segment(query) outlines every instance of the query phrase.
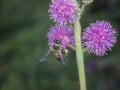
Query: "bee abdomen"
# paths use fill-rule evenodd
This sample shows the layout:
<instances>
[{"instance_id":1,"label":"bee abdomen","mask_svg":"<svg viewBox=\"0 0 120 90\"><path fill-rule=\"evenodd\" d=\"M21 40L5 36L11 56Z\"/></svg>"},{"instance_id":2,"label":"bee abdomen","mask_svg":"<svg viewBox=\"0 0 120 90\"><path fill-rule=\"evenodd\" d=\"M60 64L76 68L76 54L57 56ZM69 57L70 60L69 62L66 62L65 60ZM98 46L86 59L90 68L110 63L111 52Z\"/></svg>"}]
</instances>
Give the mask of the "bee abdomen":
<instances>
[{"instance_id":1,"label":"bee abdomen","mask_svg":"<svg viewBox=\"0 0 120 90\"><path fill-rule=\"evenodd\" d=\"M56 59L60 61L61 60L60 55L60 53L55 53L55 55Z\"/></svg>"}]
</instances>

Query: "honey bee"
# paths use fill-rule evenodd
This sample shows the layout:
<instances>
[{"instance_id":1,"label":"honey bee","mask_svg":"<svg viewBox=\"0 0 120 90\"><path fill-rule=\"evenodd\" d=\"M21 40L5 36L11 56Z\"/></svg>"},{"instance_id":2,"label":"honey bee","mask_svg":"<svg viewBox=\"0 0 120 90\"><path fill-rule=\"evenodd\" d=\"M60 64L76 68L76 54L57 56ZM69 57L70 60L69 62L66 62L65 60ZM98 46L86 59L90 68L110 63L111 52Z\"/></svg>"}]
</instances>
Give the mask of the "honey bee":
<instances>
[{"instance_id":1,"label":"honey bee","mask_svg":"<svg viewBox=\"0 0 120 90\"><path fill-rule=\"evenodd\" d=\"M57 60L61 62L62 64L66 65L66 56L68 52L68 50L64 48L62 48L62 44L60 40L56 39L55 38L54 43L49 49L48 52L43 55L44 56L41 56L39 61L41 62L47 60L47 58L50 53L54 54L54 55L56 59Z\"/></svg>"}]
</instances>

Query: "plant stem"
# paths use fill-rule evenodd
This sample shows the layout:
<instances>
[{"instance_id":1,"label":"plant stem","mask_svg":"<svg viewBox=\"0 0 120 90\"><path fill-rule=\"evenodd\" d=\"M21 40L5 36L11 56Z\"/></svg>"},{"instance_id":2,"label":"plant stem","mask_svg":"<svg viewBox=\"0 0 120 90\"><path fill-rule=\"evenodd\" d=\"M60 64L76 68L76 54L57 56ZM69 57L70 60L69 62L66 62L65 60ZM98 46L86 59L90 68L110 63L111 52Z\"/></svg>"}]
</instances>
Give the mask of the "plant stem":
<instances>
[{"instance_id":1,"label":"plant stem","mask_svg":"<svg viewBox=\"0 0 120 90\"><path fill-rule=\"evenodd\" d=\"M83 13L85 6L83 5L80 10L80 14L78 17L77 21L74 23L74 31L75 35L76 47L76 57L78 66L79 78L80 86L80 90L86 90L86 85L85 74L84 63L83 50L82 46L81 33L81 27L79 19L80 19L82 15L81 14L83 14Z\"/></svg>"}]
</instances>

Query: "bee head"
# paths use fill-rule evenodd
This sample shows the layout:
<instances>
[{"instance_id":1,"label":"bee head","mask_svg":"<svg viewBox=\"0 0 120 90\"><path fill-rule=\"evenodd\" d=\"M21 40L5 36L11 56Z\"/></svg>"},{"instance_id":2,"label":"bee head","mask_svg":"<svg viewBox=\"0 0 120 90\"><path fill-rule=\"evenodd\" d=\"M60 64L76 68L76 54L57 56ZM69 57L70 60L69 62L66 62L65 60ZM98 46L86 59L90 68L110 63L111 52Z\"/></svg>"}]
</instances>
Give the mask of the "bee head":
<instances>
[{"instance_id":1,"label":"bee head","mask_svg":"<svg viewBox=\"0 0 120 90\"><path fill-rule=\"evenodd\" d=\"M60 44L62 42L60 40L56 39L54 41L55 44Z\"/></svg>"}]
</instances>

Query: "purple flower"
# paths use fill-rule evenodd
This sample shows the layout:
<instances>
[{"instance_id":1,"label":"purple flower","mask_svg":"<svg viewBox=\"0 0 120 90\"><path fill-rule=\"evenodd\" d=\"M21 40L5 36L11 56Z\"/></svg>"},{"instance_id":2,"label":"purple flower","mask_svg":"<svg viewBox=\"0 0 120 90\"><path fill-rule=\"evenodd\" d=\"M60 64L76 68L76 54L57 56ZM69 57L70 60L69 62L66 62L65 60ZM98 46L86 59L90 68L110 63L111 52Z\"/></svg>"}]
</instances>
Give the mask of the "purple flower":
<instances>
[{"instance_id":1,"label":"purple flower","mask_svg":"<svg viewBox=\"0 0 120 90\"><path fill-rule=\"evenodd\" d=\"M50 5L50 9L49 10L51 19L55 20L53 21L61 24L65 24L64 25L68 23L73 24L76 20L76 14L78 13L77 8L77 3L76 3L72 0L52 0L51 4Z\"/></svg>"},{"instance_id":2,"label":"purple flower","mask_svg":"<svg viewBox=\"0 0 120 90\"><path fill-rule=\"evenodd\" d=\"M63 49L64 48L68 47L68 44L75 45L75 41L74 37L73 28L72 27L64 26L65 25L61 26L56 25L56 26L50 28L50 32L48 32L48 40L49 38L48 42L49 46L52 46L54 44L54 40L56 39L61 41L62 45Z\"/></svg>"},{"instance_id":3,"label":"purple flower","mask_svg":"<svg viewBox=\"0 0 120 90\"><path fill-rule=\"evenodd\" d=\"M89 53L93 53L97 55L98 56L102 56L106 54L106 51L111 50L111 46L112 48L113 46L116 42L116 31L111 25L109 22L102 20L104 21L96 21L96 23L92 23L88 28L87 27L85 31L84 29L83 36L83 46L87 48L87 50Z\"/></svg>"}]
</instances>

